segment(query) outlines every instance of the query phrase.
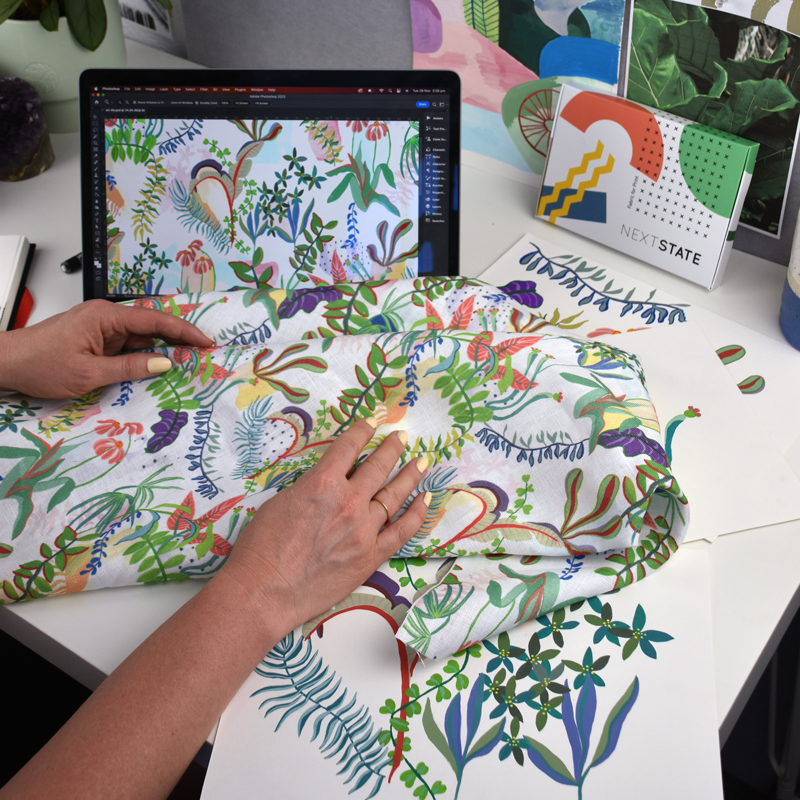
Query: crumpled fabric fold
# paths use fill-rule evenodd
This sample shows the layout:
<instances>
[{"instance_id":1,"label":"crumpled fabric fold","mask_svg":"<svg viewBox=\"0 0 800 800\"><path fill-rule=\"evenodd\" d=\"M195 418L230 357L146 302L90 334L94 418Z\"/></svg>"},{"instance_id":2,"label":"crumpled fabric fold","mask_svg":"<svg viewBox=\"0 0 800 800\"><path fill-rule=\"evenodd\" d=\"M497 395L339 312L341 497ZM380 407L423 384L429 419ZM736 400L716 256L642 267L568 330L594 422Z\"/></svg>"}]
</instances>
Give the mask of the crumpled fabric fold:
<instances>
[{"instance_id":1,"label":"crumpled fabric fold","mask_svg":"<svg viewBox=\"0 0 800 800\"><path fill-rule=\"evenodd\" d=\"M410 438L402 462L425 455L431 468L416 491L431 491L432 501L424 526L396 557L438 559L437 579L419 590L396 635L411 648L434 660L573 601L624 587L664 564L685 538L689 507L674 476L640 364L633 356L608 345L569 334L535 316L540 300L533 282L516 281L500 289L466 278L418 278L357 284L314 285L292 292L263 288L135 301L184 317L215 339L215 348L160 347L176 366L162 377L107 387L70 401L42 401L15 395L0 399L0 601L7 602L103 587L208 577L220 568L241 530L258 506L315 464L330 440L361 416L374 416L380 424L371 447L393 430L406 429Z\"/></svg>"}]
</instances>

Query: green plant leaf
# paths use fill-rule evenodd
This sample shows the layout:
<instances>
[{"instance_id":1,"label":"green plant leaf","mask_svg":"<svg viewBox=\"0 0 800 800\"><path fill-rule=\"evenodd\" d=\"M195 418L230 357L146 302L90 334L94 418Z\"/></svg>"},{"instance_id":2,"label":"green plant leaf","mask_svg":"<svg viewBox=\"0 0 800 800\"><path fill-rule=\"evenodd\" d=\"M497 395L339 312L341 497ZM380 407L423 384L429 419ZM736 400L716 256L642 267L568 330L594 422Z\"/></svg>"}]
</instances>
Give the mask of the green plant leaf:
<instances>
[{"instance_id":1,"label":"green plant leaf","mask_svg":"<svg viewBox=\"0 0 800 800\"><path fill-rule=\"evenodd\" d=\"M88 50L93 51L99 47L105 37L107 26L107 15L102 0L65 0L65 12L70 29L77 41Z\"/></svg>"},{"instance_id":2,"label":"green plant leaf","mask_svg":"<svg viewBox=\"0 0 800 800\"><path fill-rule=\"evenodd\" d=\"M628 99L664 109L686 103L698 94L694 82L679 66L674 44L666 25L654 16L637 7L634 11L631 41L631 55L628 92Z\"/></svg>"},{"instance_id":3,"label":"green plant leaf","mask_svg":"<svg viewBox=\"0 0 800 800\"><path fill-rule=\"evenodd\" d=\"M722 88L723 90L727 81L727 71L722 67L719 43L715 34L705 21L697 20L687 20L679 24L668 26L668 30L675 52L678 66L688 73L713 85L719 81L721 72ZM721 94L721 90L716 96Z\"/></svg>"},{"instance_id":4,"label":"green plant leaf","mask_svg":"<svg viewBox=\"0 0 800 800\"><path fill-rule=\"evenodd\" d=\"M0 23L4 22L7 19L15 12L24 0L0 0Z\"/></svg>"},{"instance_id":5,"label":"green plant leaf","mask_svg":"<svg viewBox=\"0 0 800 800\"><path fill-rule=\"evenodd\" d=\"M662 21L666 25L679 24L688 20L699 20L706 24L708 20L707 14L702 8L678 2L674 3L670 0L637 0L636 6Z\"/></svg>"},{"instance_id":6,"label":"green plant leaf","mask_svg":"<svg viewBox=\"0 0 800 800\"><path fill-rule=\"evenodd\" d=\"M759 148L759 152L749 191L753 196L763 200L784 197L788 180L792 154L791 145L784 144L778 150L762 142Z\"/></svg>"},{"instance_id":7,"label":"green plant leaf","mask_svg":"<svg viewBox=\"0 0 800 800\"><path fill-rule=\"evenodd\" d=\"M718 129L738 135L744 135L748 128L771 114L790 110L797 106L798 101L783 82L772 78L759 81L743 81L730 88L730 95L722 106L712 111L709 109L698 121Z\"/></svg>"},{"instance_id":8,"label":"green plant leaf","mask_svg":"<svg viewBox=\"0 0 800 800\"><path fill-rule=\"evenodd\" d=\"M765 59L752 57L739 61L728 59L725 65L731 85L748 80L759 80L773 75L776 69L785 60L788 44L788 38L784 32L775 30L775 34L780 37L777 46L769 59Z\"/></svg>"},{"instance_id":9,"label":"green plant leaf","mask_svg":"<svg viewBox=\"0 0 800 800\"><path fill-rule=\"evenodd\" d=\"M59 22L59 6L57 0L51 0L47 6L45 6L40 15L39 20L42 27L49 31L57 31Z\"/></svg>"}]
</instances>

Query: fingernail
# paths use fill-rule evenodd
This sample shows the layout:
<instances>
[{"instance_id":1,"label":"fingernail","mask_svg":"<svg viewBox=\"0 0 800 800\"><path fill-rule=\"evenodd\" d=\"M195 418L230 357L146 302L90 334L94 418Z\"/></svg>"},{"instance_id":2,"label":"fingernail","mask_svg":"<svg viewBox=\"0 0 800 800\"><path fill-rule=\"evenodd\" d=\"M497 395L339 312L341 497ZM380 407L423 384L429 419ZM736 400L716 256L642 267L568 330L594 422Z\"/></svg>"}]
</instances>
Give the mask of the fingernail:
<instances>
[{"instance_id":1,"label":"fingernail","mask_svg":"<svg viewBox=\"0 0 800 800\"><path fill-rule=\"evenodd\" d=\"M429 507L432 499L432 493L430 492L425 492L423 496L423 501L426 507Z\"/></svg>"},{"instance_id":2,"label":"fingernail","mask_svg":"<svg viewBox=\"0 0 800 800\"><path fill-rule=\"evenodd\" d=\"M171 369L173 365L169 358L165 357L156 357L148 359L148 371L152 374L159 374L167 372Z\"/></svg>"},{"instance_id":3,"label":"fingernail","mask_svg":"<svg viewBox=\"0 0 800 800\"><path fill-rule=\"evenodd\" d=\"M420 473L424 473L428 467L429 461L426 457L420 457L416 459L415 464L417 468Z\"/></svg>"},{"instance_id":4,"label":"fingernail","mask_svg":"<svg viewBox=\"0 0 800 800\"><path fill-rule=\"evenodd\" d=\"M214 337L213 337L205 331L201 329L199 329L202 334L208 339L212 342L212 345L216 345L216 341Z\"/></svg>"},{"instance_id":5,"label":"fingernail","mask_svg":"<svg viewBox=\"0 0 800 800\"><path fill-rule=\"evenodd\" d=\"M375 430L378 426L378 421L373 417L367 417L362 419Z\"/></svg>"},{"instance_id":6,"label":"fingernail","mask_svg":"<svg viewBox=\"0 0 800 800\"><path fill-rule=\"evenodd\" d=\"M397 436L400 441L404 447L408 444L408 432L404 430L397 431Z\"/></svg>"}]
</instances>

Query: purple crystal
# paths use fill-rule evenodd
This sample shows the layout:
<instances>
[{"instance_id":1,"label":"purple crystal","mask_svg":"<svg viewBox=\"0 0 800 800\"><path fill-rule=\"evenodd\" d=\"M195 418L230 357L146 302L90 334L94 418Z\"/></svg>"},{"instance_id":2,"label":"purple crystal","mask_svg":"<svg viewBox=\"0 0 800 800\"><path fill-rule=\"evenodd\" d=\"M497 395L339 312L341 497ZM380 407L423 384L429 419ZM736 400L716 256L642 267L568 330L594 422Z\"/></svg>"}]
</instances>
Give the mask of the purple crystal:
<instances>
[{"instance_id":1,"label":"purple crystal","mask_svg":"<svg viewBox=\"0 0 800 800\"><path fill-rule=\"evenodd\" d=\"M15 181L35 176L46 170L53 162L54 156L46 126L42 103L35 89L28 82L16 77L0 77L0 180Z\"/></svg>"}]
</instances>

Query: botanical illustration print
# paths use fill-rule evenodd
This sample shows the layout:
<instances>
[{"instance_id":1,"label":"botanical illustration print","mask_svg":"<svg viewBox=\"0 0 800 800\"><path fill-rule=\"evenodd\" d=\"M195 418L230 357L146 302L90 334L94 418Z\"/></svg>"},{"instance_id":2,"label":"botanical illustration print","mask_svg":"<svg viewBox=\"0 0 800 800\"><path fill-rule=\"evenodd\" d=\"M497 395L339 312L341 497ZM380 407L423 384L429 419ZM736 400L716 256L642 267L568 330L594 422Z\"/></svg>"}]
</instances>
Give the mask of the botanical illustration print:
<instances>
[{"instance_id":1,"label":"botanical illustration print","mask_svg":"<svg viewBox=\"0 0 800 800\"><path fill-rule=\"evenodd\" d=\"M588 339L641 330L656 325L670 325L685 322L690 312L694 320L704 315L703 310L695 307L691 312L689 304L677 301L665 293L576 254L561 254L552 244L529 237L521 241L508 257L521 267L519 274L527 274L538 279L534 283L541 294L542 304L536 309L542 318L562 330L579 331ZM764 375L732 373L740 392L746 395L754 395L763 391L767 384ZM726 367L742 361L748 352L741 344L726 344L715 349L719 359ZM713 327L705 332L715 339Z\"/></svg>"},{"instance_id":2,"label":"botanical illustration print","mask_svg":"<svg viewBox=\"0 0 800 800\"><path fill-rule=\"evenodd\" d=\"M481 277L490 282L533 281L542 301L536 312L560 330L580 335L597 344L604 342L637 354L645 368L649 390L659 412L667 457L680 479L683 490L693 500L691 538L710 538L764 524L766 518L774 524L799 517L800 484L786 459L792 444L800 434L800 421L791 402L800 385L800 356L794 348L697 305L690 305L644 281L611 268L547 238L548 227L522 239ZM708 477L724 452L724 461L737 460L743 465L732 482L709 482ZM753 438L740 421L755 414L764 424ZM756 499L743 514L738 499L745 492ZM733 441L728 432L735 427L739 432ZM679 427L675 448L671 443Z\"/></svg>"},{"instance_id":3,"label":"botanical illustration print","mask_svg":"<svg viewBox=\"0 0 800 800\"><path fill-rule=\"evenodd\" d=\"M459 651L441 663L431 663L392 638L414 598L414 584L432 581L432 564L395 561L381 568L346 602L294 631L265 656L223 714L203 792L203 800L236 795L251 796L266 783L281 797L444 798L467 800L497 796L589 798L633 796L651 773L652 727L674 735L671 757L676 768L663 775L648 795L659 800L695 793L707 798L722 798L713 686L707 565L702 554L686 552L670 570L619 594L578 601ZM692 657L698 669L689 676L681 667ZM275 763L304 765L275 773ZM574 581L576 571L567 569L560 578ZM692 725L685 726L687 707L693 709Z\"/></svg>"},{"instance_id":4,"label":"botanical illustration print","mask_svg":"<svg viewBox=\"0 0 800 800\"><path fill-rule=\"evenodd\" d=\"M419 655L400 644L399 675L371 676L385 687L397 683L397 689L377 710L361 704L326 660L319 636L326 621L354 610L375 612L396 629L395 619L410 603L390 576L378 571L365 586L384 595L363 592L352 595L348 604L307 624L275 646L256 669L259 687L247 693L274 730L297 725L293 735L310 739L324 757L346 765L338 774L343 790L366 797L386 794L394 777L395 794L424 798L440 796L458 797L463 785L473 784L479 773L490 773L494 781L503 781L508 773L529 765L526 776L547 790L547 779L577 788L577 797L583 796L584 784L591 786L590 773L613 755L639 694L640 682L635 674L626 686L617 685L614 662L658 657L658 650L674 637L648 625L645 609L638 604L630 620L616 619L611 604L592 597L535 619L518 629L464 649L431 674L422 670ZM555 753L543 740L553 743L553 728L561 728L570 751ZM616 700L604 716L597 715L598 695L613 694ZM593 643L577 652L577 635ZM530 763L543 776L531 776Z\"/></svg>"},{"instance_id":5,"label":"botanical illustration print","mask_svg":"<svg viewBox=\"0 0 800 800\"><path fill-rule=\"evenodd\" d=\"M666 563L687 533L688 504L671 470L665 443L636 358L609 345L564 334L531 312L543 303L532 282L514 281L500 289L469 279L418 278L314 286L288 291L259 285L232 293L215 292L135 301L182 316L203 328L218 344L209 351L180 346L158 348L176 365L165 375L99 390L72 401L37 401L16 396L2 399L0 454L1 583L3 603L113 585L183 580L214 575L259 504L292 483L319 459L330 441L355 420L371 414L380 422L372 447L397 428L410 433L403 461L425 455L432 466L417 490L433 494L428 516L419 533L397 554L418 596L398 624L397 637L430 658L440 658L574 601L627 586ZM407 571L422 560L434 562L436 572L425 586Z\"/></svg>"},{"instance_id":6,"label":"botanical illustration print","mask_svg":"<svg viewBox=\"0 0 800 800\"><path fill-rule=\"evenodd\" d=\"M129 295L223 290L242 285L270 284L290 291L315 277L340 281L417 275L419 142L417 121L304 120L138 119L107 119L105 131L108 292Z\"/></svg>"}]
</instances>

